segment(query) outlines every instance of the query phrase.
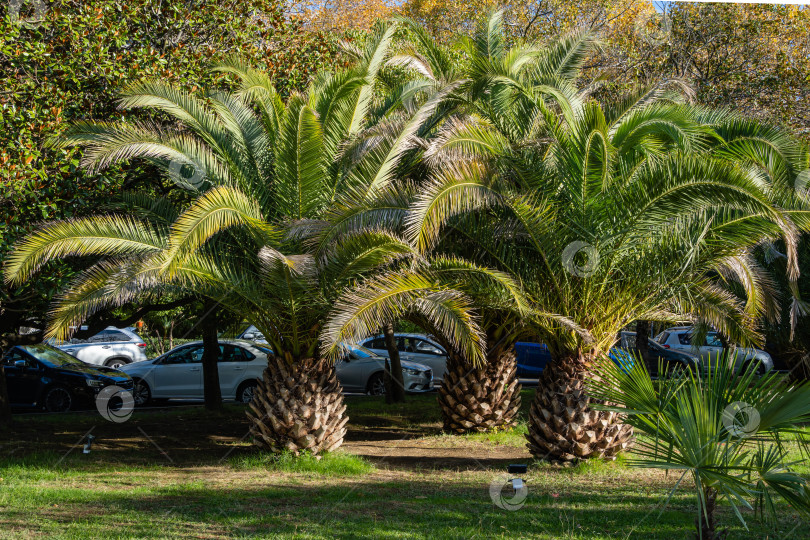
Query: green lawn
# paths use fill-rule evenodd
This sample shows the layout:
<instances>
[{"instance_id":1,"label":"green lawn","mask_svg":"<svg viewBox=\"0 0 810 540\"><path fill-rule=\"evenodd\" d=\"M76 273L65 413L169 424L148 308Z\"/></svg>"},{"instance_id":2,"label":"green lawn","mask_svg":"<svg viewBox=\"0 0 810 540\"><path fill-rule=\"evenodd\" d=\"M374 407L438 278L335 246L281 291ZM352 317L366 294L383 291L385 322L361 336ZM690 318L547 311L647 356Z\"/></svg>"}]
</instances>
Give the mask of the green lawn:
<instances>
[{"instance_id":1,"label":"green lawn","mask_svg":"<svg viewBox=\"0 0 810 540\"><path fill-rule=\"evenodd\" d=\"M91 412L55 416L19 415L15 427L0 442L0 538L47 536L63 538L114 537L128 538L159 537L223 538L228 537L317 538L684 538L691 534L695 504L688 477L664 507L678 475L629 468L622 462L585 464L569 469L531 463L527 476L528 496L522 508L509 512L493 505L489 488L509 463L530 461L521 439L526 423L512 431L485 435L453 436L441 434L435 394L410 398L406 405L389 407L376 398L349 397L350 430L344 450L320 460L287 456L275 460L251 448L243 408L230 405L223 415L210 415L200 408L176 408L138 412L125 424L110 424ZM725 506L721 510L721 524L730 530L729 538L806 538L810 527L784 505L778 524L764 525L748 513L750 531L744 531ZM74 446L90 429L97 438L89 455ZM524 409L532 394L528 390L524 397Z\"/></svg>"}]
</instances>

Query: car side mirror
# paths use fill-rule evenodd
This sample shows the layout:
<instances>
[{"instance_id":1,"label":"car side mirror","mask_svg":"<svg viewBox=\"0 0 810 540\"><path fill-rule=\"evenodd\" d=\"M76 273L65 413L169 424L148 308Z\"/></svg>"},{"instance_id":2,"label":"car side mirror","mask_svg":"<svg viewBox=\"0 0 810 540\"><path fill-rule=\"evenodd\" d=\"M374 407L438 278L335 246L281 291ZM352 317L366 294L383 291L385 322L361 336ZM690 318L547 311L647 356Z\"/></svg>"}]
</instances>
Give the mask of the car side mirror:
<instances>
[{"instance_id":1,"label":"car side mirror","mask_svg":"<svg viewBox=\"0 0 810 540\"><path fill-rule=\"evenodd\" d=\"M13 362L15 367L20 369L24 369L28 367L28 363L24 360L17 360Z\"/></svg>"},{"instance_id":2,"label":"car side mirror","mask_svg":"<svg viewBox=\"0 0 810 540\"><path fill-rule=\"evenodd\" d=\"M253 340L255 337L256 336L252 333L248 333L243 335L243 339L249 340Z\"/></svg>"}]
</instances>

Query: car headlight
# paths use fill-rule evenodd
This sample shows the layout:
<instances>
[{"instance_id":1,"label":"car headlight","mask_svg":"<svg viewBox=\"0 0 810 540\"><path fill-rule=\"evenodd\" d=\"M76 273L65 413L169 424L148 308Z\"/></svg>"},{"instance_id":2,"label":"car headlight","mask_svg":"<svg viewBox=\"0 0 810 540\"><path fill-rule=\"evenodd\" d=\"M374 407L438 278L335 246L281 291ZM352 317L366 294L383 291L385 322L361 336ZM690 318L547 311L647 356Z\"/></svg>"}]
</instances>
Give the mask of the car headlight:
<instances>
[{"instance_id":1,"label":"car headlight","mask_svg":"<svg viewBox=\"0 0 810 540\"><path fill-rule=\"evenodd\" d=\"M100 380L94 379L86 379L86 384L91 387L94 388L101 388L105 386L104 382Z\"/></svg>"},{"instance_id":2,"label":"car headlight","mask_svg":"<svg viewBox=\"0 0 810 540\"><path fill-rule=\"evenodd\" d=\"M408 374L411 375L418 375L422 372L419 370L415 369L405 368L403 371Z\"/></svg>"}]
</instances>

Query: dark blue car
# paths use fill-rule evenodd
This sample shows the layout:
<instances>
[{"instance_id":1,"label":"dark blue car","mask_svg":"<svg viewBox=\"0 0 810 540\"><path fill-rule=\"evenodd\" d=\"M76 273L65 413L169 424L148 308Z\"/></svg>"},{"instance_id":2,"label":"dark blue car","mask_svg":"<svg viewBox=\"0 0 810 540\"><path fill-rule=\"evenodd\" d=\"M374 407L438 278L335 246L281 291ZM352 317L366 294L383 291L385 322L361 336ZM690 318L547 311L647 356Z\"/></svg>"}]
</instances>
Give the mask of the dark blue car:
<instances>
[{"instance_id":1,"label":"dark blue car","mask_svg":"<svg viewBox=\"0 0 810 540\"><path fill-rule=\"evenodd\" d=\"M525 342L517 342L515 347L517 366L517 374L518 378L537 378L551 359L551 356L547 346L544 344Z\"/></svg>"},{"instance_id":2,"label":"dark blue car","mask_svg":"<svg viewBox=\"0 0 810 540\"><path fill-rule=\"evenodd\" d=\"M538 378L540 374L551 359L550 352L545 344L525 342L517 342L515 346L517 366L517 374L518 378ZM610 358L625 371L627 366L632 366L633 362L630 356L626 354L616 354L613 348L609 354Z\"/></svg>"}]
</instances>

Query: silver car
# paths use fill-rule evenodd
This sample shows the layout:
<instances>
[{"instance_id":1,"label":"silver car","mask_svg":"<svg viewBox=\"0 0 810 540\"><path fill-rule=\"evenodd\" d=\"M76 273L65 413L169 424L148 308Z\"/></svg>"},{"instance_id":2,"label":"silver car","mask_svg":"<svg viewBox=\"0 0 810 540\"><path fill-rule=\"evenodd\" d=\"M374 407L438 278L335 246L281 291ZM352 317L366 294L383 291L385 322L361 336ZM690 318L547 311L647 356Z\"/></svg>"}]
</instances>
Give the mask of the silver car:
<instances>
[{"instance_id":1,"label":"silver car","mask_svg":"<svg viewBox=\"0 0 810 540\"><path fill-rule=\"evenodd\" d=\"M153 400L184 399L198 400L204 398L204 388L202 368L203 342L197 341L179 346L153 360L138 362L123 366L120 370L131 376L136 385L133 394L136 406L144 405ZM228 341L219 341L218 370L221 394L224 399L246 403L250 401L267 365L267 349L245 341Z\"/></svg>"},{"instance_id":2,"label":"silver car","mask_svg":"<svg viewBox=\"0 0 810 540\"><path fill-rule=\"evenodd\" d=\"M709 365L719 357L725 350L717 332L713 331L708 332L704 341L699 344L694 344L692 338L694 330L691 326L669 328L657 336L654 340L665 348L696 354L700 356L701 361L704 366ZM767 352L753 348L736 347L735 352L735 370L741 370L746 368L751 364L756 365L757 372L761 374L767 373L773 369L773 360Z\"/></svg>"},{"instance_id":3,"label":"silver car","mask_svg":"<svg viewBox=\"0 0 810 540\"><path fill-rule=\"evenodd\" d=\"M53 340L46 340L46 342L86 363L117 369L130 363L142 361L147 359L146 352L147 343L131 328L117 328L111 326L85 340L74 339L69 342L57 342Z\"/></svg>"},{"instance_id":4,"label":"silver car","mask_svg":"<svg viewBox=\"0 0 810 540\"><path fill-rule=\"evenodd\" d=\"M336 362L336 374L345 392L367 393L373 395L383 395L385 391L384 380L385 358L364 347L346 345L344 357ZM429 366L409 361L402 360L402 368L404 387L407 392L425 392L433 389L433 372Z\"/></svg>"},{"instance_id":5,"label":"silver car","mask_svg":"<svg viewBox=\"0 0 810 540\"><path fill-rule=\"evenodd\" d=\"M447 370L447 353L442 347L428 336L420 334L396 333L395 337L397 341L397 347L400 352L400 358L404 361L415 362L429 366L433 370L434 385L440 386ZM379 335L365 338L360 344L383 357L388 357L388 353L383 336Z\"/></svg>"}]
</instances>

